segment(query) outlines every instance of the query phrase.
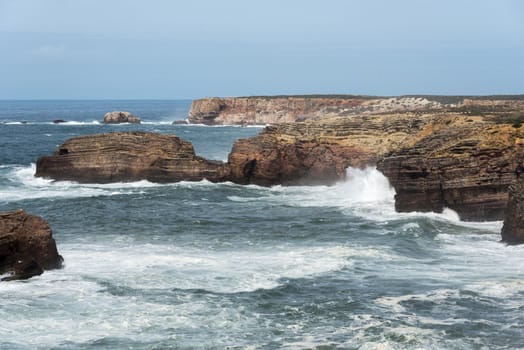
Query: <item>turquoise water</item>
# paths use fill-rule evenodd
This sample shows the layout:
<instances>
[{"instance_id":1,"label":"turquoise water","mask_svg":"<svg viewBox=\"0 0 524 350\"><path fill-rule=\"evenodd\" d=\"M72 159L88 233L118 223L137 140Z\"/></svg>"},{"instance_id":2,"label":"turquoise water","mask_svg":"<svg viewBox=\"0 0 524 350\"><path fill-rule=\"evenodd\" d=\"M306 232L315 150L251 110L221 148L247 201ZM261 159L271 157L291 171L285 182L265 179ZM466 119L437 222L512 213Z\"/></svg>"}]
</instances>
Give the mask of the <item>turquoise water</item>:
<instances>
[{"instance_id":1,"label":"turquoise water","mask_svg":"<svg viewBox=\"0 0 524 350\"><path fill-rule=\"evenodd\" d=\"M507 246L499 242L501 222L461 223L451 210L442 214L394 213L393 191L379 171L348 169L348 181L329 187L263 187L203 182L160 185L145 181L102 185L52 181L33 178L37 156L52 153L57 145L73 136L120 130L143 130L174 134L191 141L200 155L224 161L235 139L256 135L260 128L177 126L170 123L185 118L191 101L0 101L0 210L23 208L50 221L66 268L48 272L31 280L0 283L0 349L507 349L524 348L524 246ZM107 126L99 123L105 112L116 109L128 110L140 116L145 124ZM50 123L56 118L70 121L64 124Z\"/></svg>"}]
</instances>

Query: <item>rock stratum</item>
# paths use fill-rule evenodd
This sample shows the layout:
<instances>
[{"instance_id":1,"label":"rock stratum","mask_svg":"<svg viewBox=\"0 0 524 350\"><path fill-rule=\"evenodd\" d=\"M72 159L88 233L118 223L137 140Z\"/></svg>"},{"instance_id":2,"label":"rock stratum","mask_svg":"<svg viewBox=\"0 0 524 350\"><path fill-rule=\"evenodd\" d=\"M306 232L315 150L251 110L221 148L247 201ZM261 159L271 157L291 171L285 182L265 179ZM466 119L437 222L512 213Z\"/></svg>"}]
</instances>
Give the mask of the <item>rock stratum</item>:
<instances>
[{"instance_id":1,"label":"rock stratum","mask_svg":"<svg viewBox=\"0 0 524 350\"><path fill-rule=\"evenodd\" d=\"M487 110L514 110L516 102L522 104L522 96L487 96L483 97L473 96L416 96L382 97L347 95L311 95L307 96L275 96L208 98L194 100L188 114L188 123L211 125L258 125L277 124L301 121L354 116L419 112L456 111L467 111L472 112Z\"/></svg>"},{"instance_id":2,"label":"rock stratum","mask_svg":"<svg viewBox=\"0 0 524 350\"><path fill-rule=\"evenodd\" d=\"M59 146L53 155L40 157L37 162L37 168L35 176L49 178L57 180L68 180L86 183L96 183L125 182L143 180L162 183L182 181L198 181L205 179L216 182L225 180L228 175L228 167L223 163L209 160L196 156L192 144L173 135L166 135L144 132L116 132L96 135L76 137L69 140Z\"/></svg>"},{"instance_id":3,"label":"rock stratum","mask_svg":"<svg viewBox=\"0 0 524 350\"><path fill-rule=\"evenodd\" d=\"M47 222L40 217L31 215L22 210L13 211L0 212L0 275L8 275L1 280L5 281L9 280L26 279L41 274L45 270L61 268L63 260L58 253L55 241L52 236L52 232Z\"/></svg>"}]
</instances>

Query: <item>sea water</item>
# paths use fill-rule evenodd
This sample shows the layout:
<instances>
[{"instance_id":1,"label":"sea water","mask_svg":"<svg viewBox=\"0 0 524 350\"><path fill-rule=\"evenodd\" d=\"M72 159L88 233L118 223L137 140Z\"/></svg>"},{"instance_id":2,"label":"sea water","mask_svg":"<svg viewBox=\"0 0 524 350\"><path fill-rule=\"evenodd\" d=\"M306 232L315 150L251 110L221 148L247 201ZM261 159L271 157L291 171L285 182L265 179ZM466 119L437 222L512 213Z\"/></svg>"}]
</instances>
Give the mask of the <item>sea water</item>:
<instances>
[{"instance_id":1,"label":"sea water","mask_svg":"<svg viewBox=\"0 0 524 350\"><path fill-rule=\"evenodd\" d=\"M524 348L524 246L510 246L500 243L501 222L462 223L455 213L395 213L393 188L377 169L348 169L348 180L332 186L260 187L203 181L157 184L145 181L99 185L34 178L36 158L53 152L57 145L74 136L114 131L142 130L177 135L193 143L198 154L211 159L226 160L234 140L255 135L261 128L215 127L170 124L186 117L190 101L0 101L0 210L24 209L49 221L66 266L26 281L0 282L0 349L513 349ZM128 110L142 117L142 125L101 125L105 111ZM68 123L52 124L53 119L64 119Z\"/></svg>"}]
</instances>

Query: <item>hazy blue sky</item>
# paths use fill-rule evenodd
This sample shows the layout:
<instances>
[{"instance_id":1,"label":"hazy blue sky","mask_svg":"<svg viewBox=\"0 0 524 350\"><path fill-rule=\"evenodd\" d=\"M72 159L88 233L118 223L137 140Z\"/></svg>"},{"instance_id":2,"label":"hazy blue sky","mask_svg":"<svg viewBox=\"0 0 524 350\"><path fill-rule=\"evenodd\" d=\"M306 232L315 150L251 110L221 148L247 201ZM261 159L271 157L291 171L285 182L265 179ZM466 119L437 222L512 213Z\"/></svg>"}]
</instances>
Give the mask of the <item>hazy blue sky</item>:
<instances>
[{"instance_id":1,"label":"hazy blue sky","mask_svg":"<svg viewBox=\"0 0 524 350\"><path fill-rule=\"evenodd\" d=\"M128 1L106 0L0 0L0 99L21 98L166 98L171 99L219 96L329 93L385 95L414 94L491 94L524 93L524 1L496 0L345 0L270 0L258 1L236 0L194 0L178 1L158 0Z\"/></svg>"}]
</instances>

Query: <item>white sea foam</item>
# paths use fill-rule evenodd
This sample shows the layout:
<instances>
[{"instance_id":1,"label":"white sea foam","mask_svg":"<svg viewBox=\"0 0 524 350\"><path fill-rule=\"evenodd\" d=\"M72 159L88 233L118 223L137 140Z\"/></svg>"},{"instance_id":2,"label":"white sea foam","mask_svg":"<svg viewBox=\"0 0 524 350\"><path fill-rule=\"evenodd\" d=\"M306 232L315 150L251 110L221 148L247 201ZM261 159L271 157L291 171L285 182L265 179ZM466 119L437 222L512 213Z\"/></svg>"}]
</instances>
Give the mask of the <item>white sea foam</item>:
<instances>
[{"instance_id":1,"label":"white sea foam","mask_svg":"<svg viewBox=\"0 0 524 350\"><path fill-rule=\"evenodd\" d=\"M338 270L352 264L352 260L366 254L365 248L361 251L345 246L309 247L291 249L286 248L267 250L248 250L214 251L173 247L162 245L124 245L119 248L84 244L78 245L62 244L60 250L67 263L65 272L71 274L80 274L85 276L114 278L115 269L126 278L121 281L131 287L145 289L156 288L201 289L213 292L224 293L242 292L274 288L282 283L282 279L291 278L306 278Z\"/></svg>"},{"instance_id":2,"label":"white sea foam","mask_svg":"<svg viewBox=\"0 0 524 350\"><path fill-rule=\"evenodd\" d=\"M138 193L141 189L149 187L165 186L165 185L153 183L145 180L135 182L123 183L97 184L81 184L70 181L55 181L43 178L35 177L36 166L34 163L29 166L20 166L12 165L3 167L7 172L4 176L10 181L6 186L0 187L0 201L10 202L28 199L47 198L65 198L86 197L107 196Z\"/></svg>"}]
</instances>

